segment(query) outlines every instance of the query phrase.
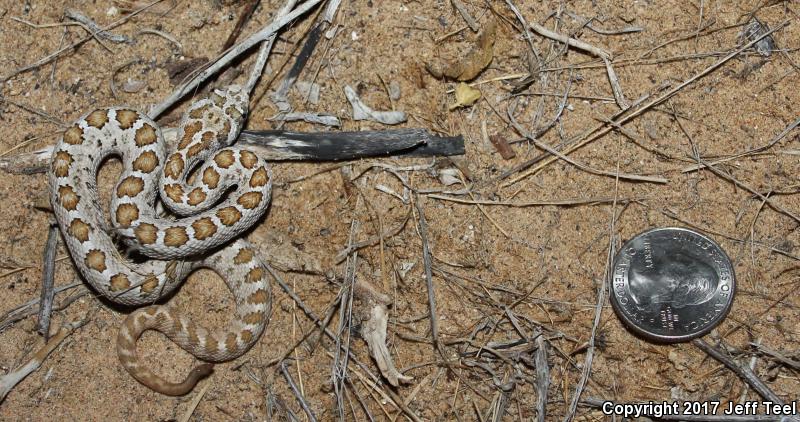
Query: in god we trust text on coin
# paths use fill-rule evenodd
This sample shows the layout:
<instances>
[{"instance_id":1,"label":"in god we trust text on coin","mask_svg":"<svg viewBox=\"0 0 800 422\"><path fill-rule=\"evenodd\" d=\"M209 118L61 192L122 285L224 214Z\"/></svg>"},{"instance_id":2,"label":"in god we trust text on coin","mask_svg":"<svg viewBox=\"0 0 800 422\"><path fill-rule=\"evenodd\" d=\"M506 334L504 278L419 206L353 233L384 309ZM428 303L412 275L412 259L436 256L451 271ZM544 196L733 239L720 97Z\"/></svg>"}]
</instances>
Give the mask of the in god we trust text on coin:
<instances>
[{"instance_id":1,"label":"in god we trust text on coin","mask_svg":"<svg viewBox=\"0 0 800 422\"><path fill-rule=\"evenodd\" d=\"M614 261L611 283L611 302L620 319L633 331L652 340L664 342L680 342L704 335L721 322L727 314L731 306L735 291L735 276L730 260L720 246L707 237L685 228L658 228L641 233L624 244Z\"/></svg>"}]
</instances>

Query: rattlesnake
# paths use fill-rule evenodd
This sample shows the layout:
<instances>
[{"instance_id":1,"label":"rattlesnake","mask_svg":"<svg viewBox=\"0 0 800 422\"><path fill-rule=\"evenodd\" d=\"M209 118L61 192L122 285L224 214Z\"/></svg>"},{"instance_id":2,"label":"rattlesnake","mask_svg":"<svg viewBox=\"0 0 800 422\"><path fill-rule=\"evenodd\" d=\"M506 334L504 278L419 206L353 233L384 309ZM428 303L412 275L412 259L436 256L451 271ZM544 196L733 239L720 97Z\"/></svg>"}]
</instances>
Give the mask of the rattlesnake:
<instances>
[{"instance_id":1,"label":"rattlesnake","mask_svg":"<svg viewBox=\"0 0 800 422\"><path fill-rule=\"evenodd\" d=\"M270 198L273 176L266 162L251 151L231 146L241 130L248 106L248 94L239 86L231 86L193 103L184 114L179 127L177 152L167 155L166 145L158 125L144 114L129 108L99 109L86 114L66 130L54 150L49 176L52 207L70 253L81 274L101 295L114 302L126 305L150 304L171 293L190 272L199 267L210 267L223 277L236 298L236 314L228 328L211 333L167 306L151 306L136 310L127 317L117 338L118 356L124 368L141 383L163 394L180 395L189 392L198 380L209 373L211 365L198 365L182 383L170 383L152 373L136 355L136 342L143 331L150 329L160 331L188 352L201 359L213 362L229 360L241 355L253 346L265 328L271 307L271 290L266 278L266 268L252 247L243 239L224 246L254 224L266 212ZM109 156L118 156L124 165L119 180L111 194L111 228L106 220L99 205L96 181L99 167ZM160 217L156 210L156 196L177 218ZM119 242L128 247L128 257L121 257L116 246Z\"/></svg>"}]
</instances>

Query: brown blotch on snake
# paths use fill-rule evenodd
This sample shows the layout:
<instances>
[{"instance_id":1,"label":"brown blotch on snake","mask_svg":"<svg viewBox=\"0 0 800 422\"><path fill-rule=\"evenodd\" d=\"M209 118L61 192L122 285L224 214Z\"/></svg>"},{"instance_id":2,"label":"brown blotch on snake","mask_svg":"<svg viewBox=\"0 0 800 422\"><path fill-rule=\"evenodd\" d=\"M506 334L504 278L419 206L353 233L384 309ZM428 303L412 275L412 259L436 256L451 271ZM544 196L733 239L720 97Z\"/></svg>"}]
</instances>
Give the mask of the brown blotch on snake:
<instances>
[{"instance_id":1,"label":"brown blotch on snake","mask_svg":"<svg viewBox=\"0 0 800 422\"><path fill-rule=\"evenodd\" d=\"M175 202L180 202L183 195L183 190L180 184L170 184L164 186L163 189L165 193L169 198Z\"/></svg>"},{"instance_id":2,"label":"brown blotch on snake","mask_svg":"<svg viewBox=\"0 0 800 422\"><path fill-rule=\"evenodd\" d=\"M68 231L68 233L74 237L81 242L89 241L90 226L83 221L79 218L75 218L70 224Z\"/></svg>"},{"instance_id":3,"label":"brown blotch on snake","mask_svg":"<svg viewBox=\"0 0 800 422\"><path fill-rule=\"evenodd\" d=\"M119 205L115 213L116 217L116 221L123 227L130 227L131 223L139 219L139 209L135 204L125 203Z\"/></svg>"},{"instance_id":4,"label":"brown blotch on snake","mask_svg":"<svg viewBox=\"0 0 800 422\"><path fill-rule=\"evenodd\" d=\"M128 176L118 185L116 194L118 198L122 198L126 196L130 197L134 197L141 193L144 187L144 181L140 178L136 176Z\"/></svg>"},{"instance_id":5,"label":"brown blotch on snake","mask_svg":"<svg viewBox=\"0 0 800 422\"><path fill-rule=\"evenodd\" d=\"M116 274L110 278L110 291L117 291L124 290L129 288L131 284L128 278L125 274Z\"/></svg>"},{"instance_id":6,"label":"brown blotch on snake","mask_svg":"<svg viewBox=\"0 0 800 422\"><path fill-rule=\"evenodd\" d=\"M194 230L194 237L200 240L203 240L215 234L217 230L216 226L210 218L205 217L199 219L192 223L191 227L192 226Z\"/></svg>"},{"instance_id":7,"label":"brown blotch on snake","mask_svg":"<svg viewBox=\"0 0 800 422\"><path fill-rule=\"evenodd\" d=\"M213 103L218 107L220 107L224 106L225 101L224 97L223 97L215 92L211 94L210 98Z\"/></svg>"},{"instance_id":8,"label":"brown blotch on snake","mask_svg":"<svg viewBox=\"0 0 800 422\"><path fill-rule=\"evenodd\" d=\"M159 162L158 158L155 152L151 151L145 151L136 158L133 163L133 169L140 171L144 173L150 173L158 166Z\"/></svg>"},{"instance_id":9,"label":"brown blotch on snake","mask_svg":"<svg viewBox=\"0 0 800 422\"><path fill-rule=\"evenodd\" d=\"M154 127L148 124L144 124L141 128L137 129L136 133L134 138L136 145L141 147L157 142L157 136L156 131Z\"/></svg>"},{"instance_id":10,"label":"brown blotch on snake","mask_svg":"<svg viewBox=\"0 0 800 422\"><path fill-rule=\"evenodd\" d=\"M242 215L240 211L234 207L227 207L219 210L216 213L217 216L224 225L230 226L238 222Z\"/></svg>"},{"instance_id":11,"label":"brown blotch on snake","mask_svg":"<svg viewBox=\"0 0 800 422\"><path fill-rule=\"evenodd\" d=\"M232 333L229 333L226 338L225 343L225 347L229 350L233 350L236 348L237 344L237 338L236 334Z\"/></svg>"},{"instance_id":12,"label":"brown blotch on snake","mask_svg":"<svg viewBox=\"0 0 800 422\"><path fill-rule=\"evenodd\" d=\"M67 210L71 211L76 209L80 198L71 186L60 186L58 189L58 193L60 200L61 205Z\"/></svg>"},{"instance_id":13,"label":"brown blotch on snake","mask_svg":"<svg viewBox=\"0 0 800 422\"><path fill-rule=\"evenodd\" d=\"M157 239L157 229L154 225L147 223L143 223L134 229L135 236L140 243L146 245L155 243Z\"/></svg>"},{"instance_id":14,"label":"brown blotch on snake","mask_svg":"<svg viewBox=\"0 0 800 422\"><path fill-rule=\"evenodd\" d=\"M116 119L119 123L120 129L126 130L132 127L139 118L139 115L136 111L124 109L122 110L116 110Z\"/></svg>"},{"instance_id":15,"label":"brown blotch on snake","mask_svg":"<svg viewBox=\"0 0 800 422\"><path fill-rule=\"evenodd\" d=\"M255 325L259 324L262 320L263 318L263 314L258 312L251 312L253 313L249 313L241 320L245 323L249 325Z\"/></svg>"},{"instance_id":16,"label":"brown blotch on snake","mask_svg":"<svg viewBox=\"0 0 800 422\"><path fill-rule=\"evenodd\" d=\"M193 110L189 113L189 117L193 119L199 119L203 118L204 113L209 110L211 106L209 105L204 105L204 106L197 108Z\"/></svg>"},{"instance_id":17,"label":"brown blotch on snake","mask_svg":"<svg viewBox=\"0 0 800 422\"><path fill-rule=\"evenodd\" d=\"M198 154L202 151L206 149L214 137L214 132L210 131L205 131L201 136L201 141L191 146L187 151L187 157L191 157Z\"/></svg>"},{"instance_id":18,"label":"brown blotch on snake","mask_svg":"<svg viewBox=\"0 0 800 422\"><path fill-rule=\"evenodd\" d=\"M202 202L206 199L206 193L199 187L192 190L189 194L187 204L194 206Z\"/></svg>"},{"instance_id":19,"label":"brown blotch on snake","mask_svg":"<svg viewBox=\"0 0 800 422\"><path fill-rule=\"evenodd\" d=\"M258 206L262 200L263 196L261 192L248 192L239 197L237 201L240 205L247 209L252 209Z\"/></svg>"},{"instance_id":20,"label":"brown blotch on snake","mask_svg":"<svg viewBox=\"0 0 800 422\"><path fill-rule=\"evenodd\" d=\"M214 158L214 162L221 168L226 169L232 165L235 161L233 151L229 150L224 150L216 154Z\"/></svg>"},{"instance_id":21,"label":"brown blotch on snake","mask_svg":"<svg viewBox=\"0 0 800 422\"><path fill-rule=\"evenodd\" d=\"M233 117L233 119L238 121L239 120L243 117L241 113L234 107L233 106L229 106L225 111L225 113L229 116Z\"/></svg>"},{"instance_id":22,"label":"brown blotch on snake","mask_svg":"<svg viewBox=\"0 0 800 422\"><path fill-rule=\"evenodd\" d=\"M178 179L182 173L184 168L184 161L179 153L173 153L167 161L164 171L164 174L168 177L172 179Z\"/></svg>"},{"instance_id":23,"label":"brown blotch on snake","mask_svg":"<svg viewBox=\"0 0 800 422\"><path fill-rule=\"evenodd\" d=\"M187 327L186 330L187 337L190 343L195 344L199 344L200 342L199 336L197 334L195 325L190 323Z\"/></svg>"},{"instance_id":24,"label":"brown blotch on snake","mask_svg":"<svg viewBox=\"0 0 800 422\"><path fill-rule=\"evenodd\" d=\"M180 226L175 226L177 227L172 227L165 230L164 244L171 247L178 247L183 245L189 240L185 228Z\"/></svg>"},{"instance_id":25,"label":"brown blotch on snake","mask_svg":"<svg viewBox=\"0 0 800 422\"><path fill-rule=\"evenodd\" d=\"M265 185L269 182L269 175L265 167L261 167L253 172L249 183L250 187L255 188L261 187Z\"/></svg>"},{"instance_id":26,"label":"brown blotch on snake","mask_svg":"<svg viewBox=\"0 0 800 422\"><path fill-rule=\"evenodd\" d=\"M240 250L234 258L234 263L238 265L239 264L243 264L248 262L253 259L254 254L252 250L247 248L245 248Z\"/></svg>"},{"instance_id":27,"label":"brown blotch on snake","mask_svg":"<svg viewBox=\"0 0 800 422\"><path fill-rule=\"evenodd\" d=\"M203 183L211 189L217 188L220 178L219 173L213 168L209 167L204 170L202 179Z\"/></svg>"},{"instance_id":28,"label":"brown blotch on snake","mask_svg":"<svg viewBox=\"0 0 800 422\"><path fill-rule=\"evenodd\" d=\"M105 253L101 251L96 249L91 249L86 255L85 262L86 266L99 272L103 272L106 268L105 257Z\"/></svg>"},{"instance_id":29,"label":"brown blotch on snake","mask_svg":"<svg viewBox=\"0 0 800 422\"><path fill-rule=\"evenodd\" d=\"M250 270L247 275L245 279L245 281L249 283L253 283L259 281L264 275L264 271L263 269L259 267L255 267Z\"/></svg>"},{"instance_id":30,"label":"brown blotch on snake","mask_svg":"<svg viewBox=\"0 0 800 422\"><path fill-rule=\"evenodd\" d=\"M227 138L231 131L231 126L230 122L226 120L224 123L223 128L218 135L218 139L220 139L220 141L224 141Z\"/></svg>"},{"instance_id":31,"label":"brown blotch on snake","mask_svg":"<svg viewBox=\"0 0 800 422\"><path fill-rule=\"evenodd\" d=\"M202 122L194 122L184 127L184 133L179 144L178 145L178 149L181 150L185 148L190 145L193 139L193 136L203 128Z\"/></svg>"},{"instance_id":32,"label":"brown blotch on snake","mask_svg":"<svg viewBox=\"0 0 800 422\"><path fill-rule=\"evenodd\" d=\"M253 153L249 151L240 151L240 162L245 168L250 169L254 167L258 161L257 156Z\"/></svg>"},{"instance_id":33,"label":"brown blotch on snake","mask_svg":"<svg viewBox=\"0 0 800 422\"><path fill-rule=\"evenodd\" d=\"M185 327L182 322L180 317L176 318L174 318L173 323L174 326L173 329L176 332L183 332L185 328Z\"/></svg>"},{"instance_id":34,"label":"brown blotch on snake","mask_svg":"<svg viewBox=\"0 0 800 422\"><path fill-rule=\"evenodd\" d=\"M73 125L73 126L66 130L63 136L63 141L71 145L79 145L84 141L83 135L83 131L78 124Z\"/></svg>"},{"instance_id":35,"label":"brown blotch on snake","mask_svg":"<svg viewBox=\"0 0 800 422\"><path fill-rule=\"evenodd\" d=\"M254 167L258 161L258 157L250 151L241 151L239 154L239 161L245 168L250 169Z\"/></svg>"},{"instance_id":36,"label":"brown blotch on snake","mask_svg":"<svg viewBox=\"0 0 800 422\"><path fill-rule=\"evenodd\" d=\"M148 276L148 277L141 286L141 290L146 293L149 293L155 290L158 285L158 280L156 276L152 274Z\"/></svg>"},{"instance_id":37,"label":"brown blotch on snake","mask_svg":"<svg viewBox=\"0 0 800 422\"><path fill-rule=\"evenodd\" d=\"M100 129L108 122L108 112L105 110L96 110L88 115L84 120L91 126Z\"/></svg>"},{"instance_id":38,"label":"brown blotch on snake","mask_svg":"<svg viewBox=\"0 0 800 422\"><path fill-rule=\"evenodd\" d=\"M72 164L73 160L72 156L68 152L64 151L60 151L55 154L53 165L53 171L56 176L61 177L66 177L69 173L70 165Z\"/></svg>"},{"instance_id":39,"label":"brown blotch on snake","mask_svg":"<svg viewBox=\"0 0 800 422\"><path fill-rule=\"evenodd\" d=\"M219 343L217 339L211 334L210 334L206 337L205 341L206 340L205 346L206 350L209 354L214 354L218 352L219 350L219 346L218 348Z\"/></svg>"},{"instance_id":40,"label":"brown blotch on snake","mask_svg":"<svg viewBox=\"0 0 800 422\"><path fill-rule=\"evenodd\" d=\"M259 289L247 298L247 302L255 305L264 304L269 300L269 295L267 291L263 289Z\"/></svg>"}]
</instances>

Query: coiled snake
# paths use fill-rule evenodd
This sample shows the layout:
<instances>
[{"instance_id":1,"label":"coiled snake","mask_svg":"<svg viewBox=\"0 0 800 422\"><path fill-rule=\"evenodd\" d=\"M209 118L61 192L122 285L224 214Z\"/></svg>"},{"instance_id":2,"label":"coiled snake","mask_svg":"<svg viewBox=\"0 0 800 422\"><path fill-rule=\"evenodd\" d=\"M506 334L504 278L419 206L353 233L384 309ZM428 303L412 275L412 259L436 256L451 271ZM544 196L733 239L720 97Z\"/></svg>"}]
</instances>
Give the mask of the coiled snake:
<instances>
[{"instance_id":1,"label":"coiled snake","mask_svg":"<svg viewBox=\"0 0 800 422\"><path fill-rule=\"evenodd\" d=\"M49 176L52 206L69 252L82 275L101 295L114 302L126 305L151 304L171 293L192 270L201 267L211 268L222 276L235 297L236 313L228 327L211 333L170 307L162 305L139 308L127 317L118 335L117 352L123 367L138 381L156 391L170 395L186 394L212 367L208 364L197 366L182 383L171 383L154 374L136 354L136 341L145 329L157 330L197 358L211 362L226 361L240 356L253 346L264 330L271 310L271 291L266 269L253 247L244 240L231 241L258 221L269 205L272 183L271 170L265 161L252 152L232 145L241 130L248 108L248 94L239 86L230 86L192 104L184 114L179 127L177 151L167 155L166 145L158 125L144 114L128 108L99 109L86 114L66 130L54 150ZM99 204L96 182L99 167L109 156L119 156L124 168L111 195L111 225L107 223ZM156 208L157 197L176 217L160 217ZM122 257L116 248L119 243L127 245L128 257Z\"/></svg>"}]
</instances>

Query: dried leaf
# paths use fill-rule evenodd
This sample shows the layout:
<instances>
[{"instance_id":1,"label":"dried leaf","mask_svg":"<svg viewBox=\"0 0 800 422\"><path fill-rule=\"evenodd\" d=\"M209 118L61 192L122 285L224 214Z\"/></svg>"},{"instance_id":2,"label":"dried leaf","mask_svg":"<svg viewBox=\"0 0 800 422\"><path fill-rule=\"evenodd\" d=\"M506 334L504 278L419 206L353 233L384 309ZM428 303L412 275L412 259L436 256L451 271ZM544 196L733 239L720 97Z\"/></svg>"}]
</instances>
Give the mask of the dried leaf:
<instances>
[{"instance_id":1,"label":"dried leaf","mask_svg":"<svg viewBox=\"0 0 800 422\"><path fill-rule=\"evenodd\" d=\"M369 350L379 369L390 385L396 387L402 384L410 383L413 378L402 374L396 368L386 343L388 320L388 306L392 303L390 298L365 281L357 280L353 291L357 301L353 309L354 317L360 320L360 334L367 343Z\"/></svg>"},{"instance_id":2,"label":"dried leaf","mask_svg":"<svg viewBox=\"0 0 800 422\"><path fill-rule=\"evenodd\" d=\"M439 171L439 178L440 182L446 186L452 186L450 185L461 183L461 179L460 179L458 170L453 168L445 169Z\"/></svg>"},{"instance_id":3,"label":"dried leaf","mask_svg":"<svg viewBox=\"0 0 800 422\"><path fill-rule=\"evenodd\" d=\"M443 67L435 64L426 64L426 69L435 77L441 79L442 77L462 81L467 81L475 78L489 65L493 58L493 49L496 37L496 21L492 19L478 37L476 44L464 57L454 60Z\"/></svg>"},{"instance_id":4,"label":"dried leaf","mask_svg":"<svg viewBox=\"0 0 800 422\"><path fill-rule=\"evenodd\" d=\"M467 84L462 82L457 86L455 90L455 94L456 102L449 107L450 111L460 107L465 107L473 105L481 96L481 92L477 89L472 87Z\"/></svg>"}]
</instances>

